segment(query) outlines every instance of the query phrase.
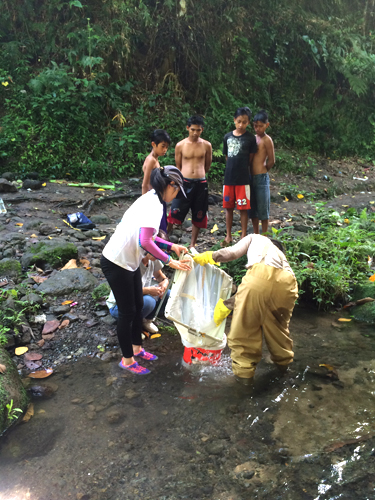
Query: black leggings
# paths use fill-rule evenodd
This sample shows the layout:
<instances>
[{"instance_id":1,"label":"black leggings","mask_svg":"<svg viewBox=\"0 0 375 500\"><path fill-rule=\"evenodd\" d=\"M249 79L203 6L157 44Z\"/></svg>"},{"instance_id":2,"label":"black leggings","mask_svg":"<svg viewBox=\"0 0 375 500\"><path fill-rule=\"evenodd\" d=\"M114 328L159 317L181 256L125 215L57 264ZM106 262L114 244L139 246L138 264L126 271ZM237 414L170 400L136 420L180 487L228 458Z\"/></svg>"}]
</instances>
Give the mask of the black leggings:
<instances>
[{"instance_id":1,"label":"black leggings","mask_svg":"<svg viewBox=\"0 0 375 500\"><path fill-rule=\"evenodd\" d=\"M142 345L142 319L143 297L141 274L139 268L134 272L125 269L111 262L102 255L101 260L101 268L114 294L118 308L119 315L117 325L117 333L120 346L124 357L130 359L133 355L133 349L132 345Z\"/></svg>"}]
</instances>

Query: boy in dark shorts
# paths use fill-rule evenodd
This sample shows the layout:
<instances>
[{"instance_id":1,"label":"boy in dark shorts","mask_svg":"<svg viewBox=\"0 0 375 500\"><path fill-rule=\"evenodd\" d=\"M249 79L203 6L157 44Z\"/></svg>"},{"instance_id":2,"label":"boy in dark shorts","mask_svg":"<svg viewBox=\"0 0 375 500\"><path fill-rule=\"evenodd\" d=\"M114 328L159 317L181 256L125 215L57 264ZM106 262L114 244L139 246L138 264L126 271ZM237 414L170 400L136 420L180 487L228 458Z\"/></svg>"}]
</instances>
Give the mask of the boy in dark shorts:
<instances>
[{"instance_id":1,"label":"boy in dark shorts","mask_svg":"<svg viewBox=\"0 0 375 500\"><path fill-rule=\"evenodd\" d=\"M251 176L250 180L251 196L251 208L248 212L248 216L252 219L254 234L259 234L259 219L262 223L262 235L268 231L268 224L270 208L270 187L268 171L271 169L275 162L274 146L271 137L266 134L266 130L269 126L268 113L264 110L260 110L254 117L253 123L256 134L256 139L258 150L253 159L251 166Z\"/></svg>"},{"instance_id":2,"label":"boy in dark shorts","mask_svg":"<svg viewBox=\"0 0 375 500\"><path fill-rule=\"evenodd\" d=\"M204 128L204 121L202 117L198 116L193 116L188 119L187 125L188 137L177 144L175 151L175 159L176 167L180 169L184 178L184 189L187 197L179 196L173 200L171 209L168 219L168 233L172 232L173 224L181 226L190 208L192 213L192 234L190 248L195 247L197 240L199 229L207 227L208 195L208 188L206 178L206 174L209 170L212 160L212 145L207 141L202 139L200 136Z\"/></svg>"},{"instance_id":3,"label":"boy in dark shorts","mask_svg":"<svg viewBox=\"0 0 375 500\"><path fill-rule=\"evenodd\" d=\"M152 150L146 158L142 167L144 175L142 186L142 195L146 194L152 188L150 182L151 172L156 168L160 168L160 164L158 158L165 155L171 142L169 134L165 131L161 129L155 129L151 135L151 142ZM163 217L161 221L160 228L163 232L167 231L167 218L166 205L163 201Z\"/></svg>"},{"instance_id":4,"label":"boy in dark shorts","mask_svg":"<svg viewBox=\"0 0 375 500\"><path fill-rule=\"evenodd\" d=\"M231 232L233 220L233 212L236 205L240 212L242 233L241 238L245 238L247 231L248 216L247 211L250 207L249 167L257 148L256 141L254 135L245 130L250 123L251 111L248 107L237 108L237 110L234 115L235 130L225 135L224 140L223 152L226 157L226 165L224 177L223 198L223 206L226 210L226 227L227 233L226 237L222 243L222 246L227 246L231 244L232 240Z\"/></svg>"}]
</instances>

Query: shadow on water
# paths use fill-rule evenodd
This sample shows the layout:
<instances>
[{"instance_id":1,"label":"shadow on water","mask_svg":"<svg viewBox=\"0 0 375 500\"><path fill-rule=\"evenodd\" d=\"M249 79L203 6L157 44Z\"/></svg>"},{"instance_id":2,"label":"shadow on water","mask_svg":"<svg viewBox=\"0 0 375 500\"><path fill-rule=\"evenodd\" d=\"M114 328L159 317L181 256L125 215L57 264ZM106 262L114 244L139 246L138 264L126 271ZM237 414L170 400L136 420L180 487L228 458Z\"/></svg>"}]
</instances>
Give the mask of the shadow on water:
<instances>
[{"instance_id":1,"label":"shadow on water","mask_svg":"<svg viewBox=\"0 0 375 500\"><path fill-rule=\"evenodd\" d=\"M117 362L105 363L96 359L84 359L74 364L60 367L53 376L37 385L53 384L52 397L35 399L35 415L28 423L19 425L3 438L0 445L0 500L58 500L62 499L95 500L131 500L139 498L153 500L201 499L224 500L271 499L302 500L375 499L375 337L372 327L350 323L338 328L331 326L335 316L298 309L294 314L291 329L295 345L296 358L288 373L280 376L266 353L257 370L254 390L242 386L233 380L228 353L224 354L218 366L194 366L188 370L181 365L182 347L178 337L165 334L146 347L160 356L152 365L152 374L146 377L135 377L118 369Z\"/></svg>"}]
</instances>

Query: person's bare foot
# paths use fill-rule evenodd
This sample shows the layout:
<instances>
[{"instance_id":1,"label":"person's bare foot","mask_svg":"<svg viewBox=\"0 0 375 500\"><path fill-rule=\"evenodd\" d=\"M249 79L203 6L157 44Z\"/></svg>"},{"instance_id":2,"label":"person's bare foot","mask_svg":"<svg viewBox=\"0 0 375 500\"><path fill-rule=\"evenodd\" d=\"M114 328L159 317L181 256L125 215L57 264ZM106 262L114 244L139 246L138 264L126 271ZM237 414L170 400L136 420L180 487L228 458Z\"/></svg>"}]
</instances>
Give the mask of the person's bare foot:
<instances>
[{"instance_id":1,"label":"person's bare foot","mask_svg":"<svg viewBox=\"0 0 375 500\"><path fill-rule=\"evenodd\" d=\"M6 366L2 364L0 364L0 373L4 373L6 370Z\"/></svg>"},{"instance_id":2,"label":"person's bare foot","mask_svg":"<svg viewBox=\"0 0 375 500\"><path fill-rule=\"evenodd\" d=\"M232 243L232 239L228 239L227 236L221 243L221 247L225 248L226 247L230 246Z\"/></svg>"}]
</instances>

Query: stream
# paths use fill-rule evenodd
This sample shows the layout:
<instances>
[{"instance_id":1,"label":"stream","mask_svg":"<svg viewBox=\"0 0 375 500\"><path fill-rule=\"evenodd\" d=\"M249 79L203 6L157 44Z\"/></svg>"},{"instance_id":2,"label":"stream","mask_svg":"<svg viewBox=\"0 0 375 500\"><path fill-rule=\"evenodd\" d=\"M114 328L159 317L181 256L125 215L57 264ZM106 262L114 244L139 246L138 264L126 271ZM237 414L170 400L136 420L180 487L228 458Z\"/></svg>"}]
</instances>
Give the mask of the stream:
<instances>
[{"instance_id":1,"label":"stream","mask_svg":"<svg viewBox=\"0 0 375 500\"><path fill-rule=\"evenodd\" d=\"M278 500L355 500L375 499L375 331L373 327L351 321L336 327L341 313L320 313L312 309L297 307L292 318L291 329L295 351L295 361L286 375L281 376L274 367L266 350L256 372L255 387L252 391L236 382L232 375L229 353L226 349L218 366L195 365L189 370L181 365L183 348L178 335L164 332L160 338L147 341L144 347L160 356L156 362L142 363L153 371L149 376L139 377L120 371L117 359L107 363L95 358L82 358L75 363L59 366L50 378L32 383L49 387L49 397L33 399L35 413L29 422L14 426L0 441L0 500L178 500L182 499L241 500L257 499Z\"/></svg>"}]
</instances>

